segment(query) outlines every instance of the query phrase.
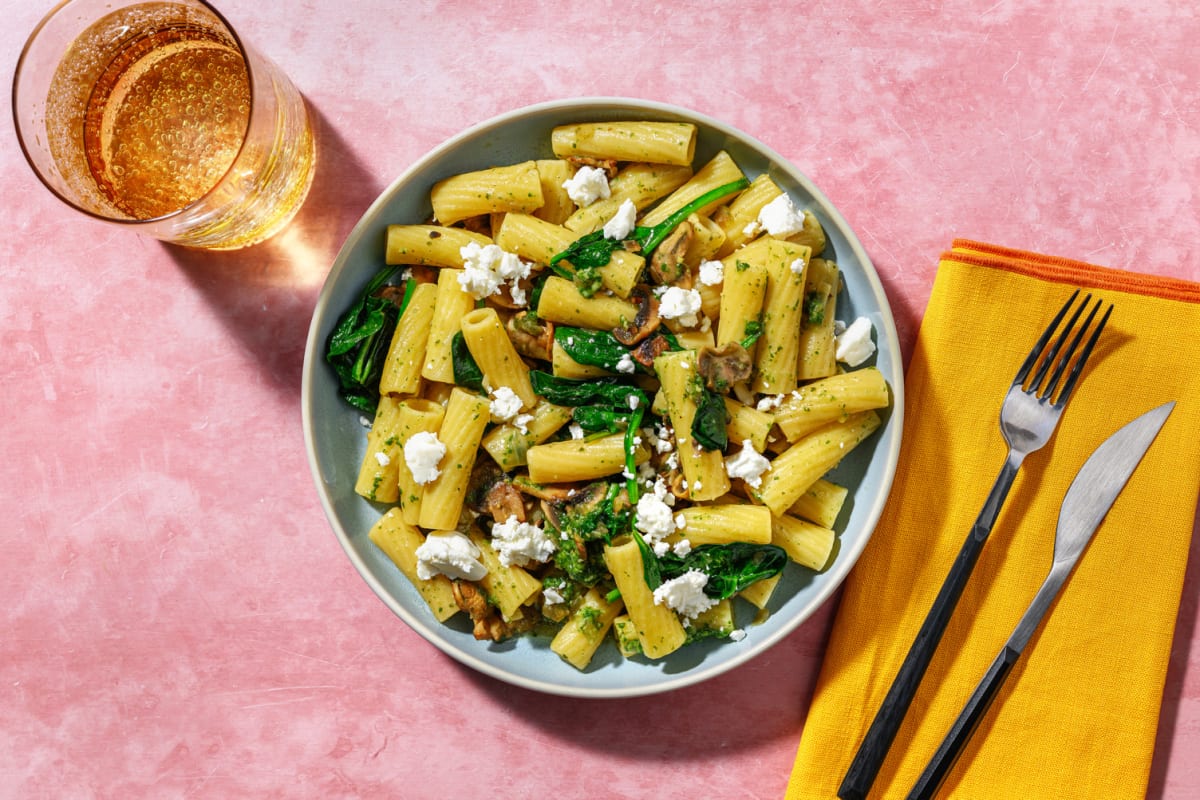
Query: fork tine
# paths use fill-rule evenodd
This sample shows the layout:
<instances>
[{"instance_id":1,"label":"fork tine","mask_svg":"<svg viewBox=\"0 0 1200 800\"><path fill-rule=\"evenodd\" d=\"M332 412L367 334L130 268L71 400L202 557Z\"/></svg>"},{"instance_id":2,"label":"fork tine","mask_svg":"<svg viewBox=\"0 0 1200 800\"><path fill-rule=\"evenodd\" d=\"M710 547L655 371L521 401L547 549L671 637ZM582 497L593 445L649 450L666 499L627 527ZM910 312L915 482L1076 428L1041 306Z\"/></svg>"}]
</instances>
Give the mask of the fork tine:
<instances>
[{"instance_id":1,"label":"fork tine","mask_svg":"<svg viewBox=\"0 0 1200 800\"><path fill-rule=\"evenodd\" d=\"M1083 323L1078 329L1066 350L1058 360L1046 383L1039 392L1039 396L1044 399L1052 399L1058 382L1064 372L1069 361L1094 320L1096 313L1103 303L1098 299L1091 309ZM1072 320L1072 326L1064 330L1061 339L1065 339L1072 328L1079 315L1087 306L1090 299L1090 294Z\"/></svg>"},{"instance_id":2,"label":"fork tine","mask_svg":"<svg viewBox=\"0 0 1200 800\"><path fill-rule=\"evenodd\" d=\"M1043 380L1058 356L1080 316L1091 300L1091 294L1087 294L1081 304L1077 307L1067 323L1063 327L1055 343L1043 358L1034 376L1029 383L1029 392L1038 393Z\"/></svg>"},{"instance_id":3,"label":"fork tine","mask_svg":"<svg viewBox=\"0 0 1200 800\"><path fill-rule=\"evenodd\" d=\"M1106 324L1114 306L1110 304L1090 337L1071 370L1055 405L1061 408L1068 400L1085 364L1089 357L1102 331ZM1098 301L1097 308L1100 304Z\"/></svg>"},{"instance_id":4,"label":"fork tine","mask_svg":"<svg viewBox=\"0 0 1200 800\"><path fill-rule=\"evenodd\" d=\"M1077 288L1052 320L1035 344L1026 359L1021 366L1013 382L1013 386L1023 384L1033 366L1037 363L1039 356L1060 322L1081 291Z\"/></svg>"}]
</instances>

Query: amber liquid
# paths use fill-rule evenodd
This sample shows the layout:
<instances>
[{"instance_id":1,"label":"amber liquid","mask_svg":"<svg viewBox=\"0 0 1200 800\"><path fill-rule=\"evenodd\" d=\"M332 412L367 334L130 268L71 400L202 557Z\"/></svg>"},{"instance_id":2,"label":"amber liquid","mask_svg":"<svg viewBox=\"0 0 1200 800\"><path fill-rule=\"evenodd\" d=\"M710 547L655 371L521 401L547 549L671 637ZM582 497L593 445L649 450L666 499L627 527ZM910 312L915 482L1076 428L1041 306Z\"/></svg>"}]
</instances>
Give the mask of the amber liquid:
<instances>
[{"instance_id":1,"label":"amber liquid","mask_svg":"<svg viewBox=\"0 0 1200 800\"><path fill-rule=\"evenodd\" d=\"M147 224L142 231L180 244L215 249L233 249L262 241L280 230L295 215L311 186L315 161L314 141L303 99L277 67L255 54L253 87L245 54L211 12L178 2L148 2L122 7L96 21L73 43L57 66L44 109L49 151L68 186L67 200L103 218Z\"/></svg>"},{"instance_id":2,"label":"amber liquid","mask_svg":"<svg viewBox=\"0 0 1200 800\"><path fill-rule=\"evenodd\" d=\"M83 137L87 165L100 191L119 209L135 219L148 219L176 212L208 193L227 172L242 144L249 118L250 90L247 68L239 52L204 29L191 26L148 31L127 43L102 72L92 90L85 113Z\"/></svg>"}]
</instances>

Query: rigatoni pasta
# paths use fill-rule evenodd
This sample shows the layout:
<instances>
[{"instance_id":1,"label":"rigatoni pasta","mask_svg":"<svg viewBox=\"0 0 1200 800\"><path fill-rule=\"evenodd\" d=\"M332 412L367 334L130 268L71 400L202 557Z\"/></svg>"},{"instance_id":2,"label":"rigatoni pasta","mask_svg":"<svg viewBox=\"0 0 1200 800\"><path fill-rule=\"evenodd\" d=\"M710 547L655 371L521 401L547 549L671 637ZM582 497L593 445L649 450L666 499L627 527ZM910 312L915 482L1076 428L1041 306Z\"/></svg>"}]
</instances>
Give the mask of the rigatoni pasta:
<instances>
[{"instance_id":1,"label":"rigatoni pasta","mask_svg":"<svg viewBox=\"0 0 1200 800\"><path fill-rule=\"evenodd\" d=\"M551 134L551 145L555 155L561 158L584 157L629 162L643 162L689 166L693 161L696 138L696 126L690 123L667 122L627 121L629 122L585 123L557 127Z\"/></svg>"},{"instance_id":2,"label":"rigatoni pasta","mask_svg":"<svg viewBox=\"0 0 1200 800\"><path fill-rule=\"evenodd\" d=\"M678 616L668 608L655 602L654 594L644 581L645 565L642 552L633 540L625 540L606 546L604 550L604 561L624 602L626 610L637 632L642 652L650 658L660 658L673 652L683 645L686 639L686 633Z\"/></svg>"},{"instance_id":3,"label":"rigatoni pasta","mask_svg":"<svg viewBox=\"0 0 1200 800\"><path fill-rule=\"evenodd\" d=\"M426 398L410 397L400 401L395 428L396 444L401 454L397 468L397 481L398 485L397 500L404 520L415 527L420 521L420 509L424 491L424 483L418 483L402 454L405 443L415 435L423 433L436 433L439 429L446 410L441 404Z\"/></svg>"},{"instance_id":4,"label":"rigatoni pasta","mask_svg":"<svg viewBox=\"0 0 1200 800\"><path fill-rule=\"evenodd\" d=\"M853 414L885 407L889 400L889 388L882 374L877 368L868 367L862 369L821 378L801 387L783 401L774 413L775 422L788 441L793 441L834 421L843 421Z\"/></svg>"},{"instance_id":5,"label":"rigatoni pasta","mask_svg":"<svg viewBox=\"0 0 1200 800\"><path fill-rule=\"evenodd\" d=\"M454 384L452 347L454 335L460 331L462 319L474 306L474 299L462 287L459 277L463 271L459 269L441 269L438 274L436 298L427 341L425 358L421 375L429 380L444 383Z\"/></svg>"},{"instance_id":6,"label":"rigatoni pasta","mask_svg":"<svg viewBox=\"0 0 1200 800\"><path fill-rule=\"evenodd\" d=\"M621 327L636 318L638 308L631 303L616 296L584 295L575 284L561 277L551 276L545 280L537 309L538 316L548 320L565 325L603 330Z\"/></svg>"},{"instance_id":7,"label":"rigatoni pasta","mask_svg":"<svg viewBox=\"0 0 1200 800\"><path fill-rule=\"evenodd\" d=\"M406 224L388 225L385 255L386 264L401 265L406 264L439 267L462 267L461 249L472 242L481 246L491 243L489 237L465 229L438 225Z\"/></svg>"},{"instance_id":8,"label":"rigatoni pasta","mask_svg":"<svg viewBox=\"0 0 1200 800\"><path fill-rule=\"evenodd\" d=\"M437 298L437 287L432 284L421 284L414 287L406 311L398 321L390 343L380 380L380 393L388 395L412 395L419 390L422 370Z\"/></svg>"},{"instance_id":9,"label":"rigatoni pasta","mask_svg":"<svg viewBox=\"0 0 1200 800\"><path fill-rule=\"evenodd\" d=\"M444 447L444 456L439 461L439 474L424 487L419 522L424 529L452 529L456 527L462 512L469 480L482 436L489 419L489 405L486 399L455 387L451 393L437 437Z\"/></svg>"},{"instance_id":10,"label":"rigatoni pasta","mask_svg":"<svg viewBox=\"0 0 1200 800\"><path fill-rule=\"evenodd\" d=\"M809 248L768 237L762 240L766 249L765 263L767 278L767 286L763 301L761 339L757 344L754 360L755 376L752 384L755 391L766 394L782 394L796 390L798 375L799 340L797 334L801 323L806 273L810 254Z\"/></svg>"},{"instance_id":11,"label":"rigatoni pasta","mask_svg":"<svg viewBox=\"0 0 1200 800\"><path fill-rule=\"evenodd\" d=\"M835 332L837 299L839 278L836 264L825 259L811 259L806 279L804 312L799 342L800 350L798 369L798 377L803 380L811 380L832 375L837 371Z\"/></svg>"},{"instance_id":12,"label":"rigatoni pasta","mask_svg":"<svg viewBox=\"0 0 1200 800\"><path fill-rule=\"evenodd\" d=\"M626 658L658 660L701 638L738 638L739 602L756 614L787 588L784 569L822 570L836 554L836 523L848 491L823 477L878 427L891 395L882 374L871 366L842 373L830 362L839 276L832 258L813 259L826 242L809 210L793 210L793 228L782 234L759 230L763 209L788 195L770 176L747 176L727 151L717 151L697 165L695 126L635 120L562 126L551 133L552 157L449 176L430 187L431 220L397 220L385 230L385 262L397 271L406 266L401 287L369 287L379 329L356 356L363 369L381 356L356 491L382 510L368 536L411 582L440 622L462 613L477 638L495 641L554 628L550 649L583 671L607 640Z\"/></svg>"},{"instance_id":13,"label":"rigatoni pasta","mask_svg":"<svg viewBox=\"0 0 1200 800\"><path fill-rule=\"evenodd\" d=\"M461 329L464 341L472 357L482 372L484 385L492 388L507 387L520 398L524 408L531 408L539 401L530 384L528 367L517 352L497 312L489 307L470 311L462 318Z\"/></svg>"},{"instance_id":14,"label":"rigatoni pasta","mask_svg":"<svg viewBox=\"0 0 1200 800\"><path fill-rule=\"evenodd\" d=\"M526 453L526 463L530 480L538 483L569 483L591 480L621 473L626 467L626 451L623 434L613 434L590 440L569 440L537 445L528 449ZM632 453L633 463L637 465L645 462L649 456L648 450L639 444Z\"/></svg>"},{"instance_id":15,"label":"rigatoni pasta","mask_svg":"<svg viewBox=\"0 0 1200 800\"><path fill-rule=\"evenodd\" d=\"M589 233L599 229L612 218L625 200L629 200L638 211L643 210L661 198L674 191L691 179L693 174L690 165L674 166L634 163L622 170L609 182L610 196L576 209L563 223L565 227L579 234Z\"/></svg>"},{"instance_id":16,"label":"rigatoni pasta","mask_svg":"<svg viewBox=\"0 0 1200 800\"><path fill-rule=\"evenodd\" d=\"M874 432L882 422L874 410L852 415L843 421L832 423L803 437L772 461L761 488L755 497L777 515L783 514L809 488L823 475L835 466L852 449Z\"/></svg>"},{"instance_id":17,"label":"rigatoni pasta","mask_svg":"<svg viewBox=\"0 0 1200 800\"><path fill-rule=\"evenodd\" d=\"M529 161L520 164L492 168L454 176L438 182L431 188L430 197L435 219L442 225L452 225L470 217L500 212L534 212L543 205L540 173L536 162Z\"/></svg>"},{"instance_id":18,"label":"rigatoni pasta","mask_svg":"<svg viewBox=\"0 0 1200 800\"><path fill-rule=\"evenodd\" d=\"M420 578L417 571L418 558L416 552L425 541L425 536L416 526L405 521L397 506L386 512L375 524L368 533L370 540L388 556L413 584L426 602L437 621L444 622L460 611L455 599L451 581L444 575L435 575L427 579Z\"/></svg>"}]
</instances>

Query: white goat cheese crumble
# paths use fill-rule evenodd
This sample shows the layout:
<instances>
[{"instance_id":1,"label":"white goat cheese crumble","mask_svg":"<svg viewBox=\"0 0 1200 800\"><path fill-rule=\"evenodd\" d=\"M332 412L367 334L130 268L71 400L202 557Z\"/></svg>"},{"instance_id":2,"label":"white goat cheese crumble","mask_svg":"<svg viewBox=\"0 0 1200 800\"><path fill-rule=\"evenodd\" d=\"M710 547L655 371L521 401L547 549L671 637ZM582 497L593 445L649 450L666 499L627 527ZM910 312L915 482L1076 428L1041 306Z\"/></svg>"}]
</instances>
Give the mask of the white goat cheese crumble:
<instances>
[{"instance_id":1,"label":"white goat cheese crumble","mask_svg":"<svg viewBox=\"0 0 1200 800\"><path fill-rule=\"evenodd\" d=\"M781 194L761 209L756 222L770 235L779 238L786 238L803 230L804 224L804 214L796 208L790 197L785 194Z\"/></svg>"},{"instance_id":2,"label":"white goat cheese crumble","mask_svg":"<svg viewBox=\"0 0 1200 800\"><path fill-rule=\"evenodd\" d=\"M419 579L429 580L439 574L452 578L467 580L479 580L487 574L487 569L479 560L481 552L468 537L456 531L439 533L430 533L415 552L417 559L416 569Z\"/></svg>"},{"instance_id":3,"label":"white goat cheese crumble","mask_svg":"<svg viewBox=\"0 0 1200 800\"><path fill-rule=\"evenodd\" d=\"M757 488L762 484L761 476L770 466L770 461L755 450L749 440L744 440L742 449L736 454L725 459L726 470L730 478L740 478L751 486Z\"/></svg>"},{"instance_id":4,"label":"white goat cheese crumble","mask_svg":"<svg viewBox=\"0 0 1200 800\"><path fill-rule=\"evenodd\" d=\"M582 166L571 178L563 182L562 187L566 189L571 200L581 207L585 207L600 199L608 199L612 194L605 170L599 168L587 166Z\"/></svg>"},{"instance_id":5,"label":"white goat cheese crumble","mask_svg":"<svg viewBox=\"0 0 1200 800\"><path fill-rule=\"evenodd\" d=\"M519 281L530 276L532 269L531 264L493 244L481 246L475 241L460 248L460 255L463 259L463 270L458 276L458 282L463 289L477 299L484 299L498 292L503 285L507 283L514 303L519 306L527 302L526 292L519 286Z\"/></svg>"},{"instance_id":6,"label":"white goat cheese crumble","mask_svg":"<svg viewBox=\"0 0 1200 800\"><path fill-rule=\"evenodd\" d=\"M655 605L664 605L690 620L712 607L717 601L704 594L703 590L710 576L699 570L692 569L673 579L662 583L653 593Z\"/></svg>"},{"instance_id":7,"label":"white goat cheese crumble","mask_svg":"<svg viewBox=\"0 0 1200 800\"><path fill-rule=\"evenodd\" d=\"M662 556L671 549L672 545L665 540L675 532L682 517L673 514L672 508L676 498L670 492L661 475L655 481L651 488L653 493L644 494L640 497L636 508L635 525L644 535L646 541L657 555Z\"/></svg>"},{"instance_id":8,"label":"white goat cheese crumble","mask_svg":"<svg viewBox=\"0 0 1200 800\"><path fill-rule=\"evenodd\" d=\"M406 441L403 448L405 463L417 484L423 485L432 482L441 474L438 465L446 453L446 447L433 432L420 432L415 434Z\"/></svg>"},{"instance_id":9,"label":"white goat cheese crumble","mask_svg":"<svg viewBox=\"0 0 1200 800\"><path fill-rule=\"evenodd\" d=\"M682 326L693 327L698 323L697 313L701 310L702 302L700 293L694 289L686 289L676 286L670 286L660 295L659 316L665 319L677 319Z\"/></svg>"},{"instance_id":10,"label":"white goat cheese crumble","mask_svg":"<svg viewBox=\"0 0 1200 800\"><path fill-rule=\"evenodd\" d=\"M865 317L858 317L853 323L836 336L836 360L853 367L860 365L874 353L876 348L872 340L873 327L869 319Z\"/></svg>"},{"instance_id":11,"label":"white goat cheese crumble","mask_svg":"<svg viewBox=\"0 0 1200 800\"><path fill-rule=\"evenodd\" d=\"M603 234L606 239L615 240L625 240L634 229L636 221L636 208L630 199L625 199L614 215L603 227Z\"/></svg>"},{"instance_id":12,"label":"white goat cheese crumble","mask_svg":"<svg viewBox=\"0 0 1200 800\"><path fill-rule=\"evenodd\" d=\"M658 454L668 453L674 449L673 432L668 426L662 425L656 425L653 431L650 432L649 440Z\"/></svg>"},{"instance_id":13,"label":"white goat cheese crumble","mask_svg":"<svg viewBox=\"0 0 1200 800\"><path fill-rule=\"evenodd\" d=\"M724 275L724 266L721 261L711 260L704 260L699 266L699 277L701 284L708 286L714 286L722 283Z\"/></svg>"},{"instance_id":14,"label":"white goat cheese crumble","mask_svg":"<svg viewBox=\"0 0 1200 800\"><path fill-rule=\"evenodd\" d=\"M621 373L628 374L633 374L636 370L636 364L631 354L627 352L622 354L616 365L616 370ZM636 401L636 397L631 396L630 399Z\"/></svg>"},{"instance_id":15,"label":"white goat cheese crumble","mask_svg":"<svg viewBox=\"0 0 1200 800\"><path fill-rule=\"evenodd\" d=\"M636 527L651 539L661 539L675 532L675 524L671 509L663 499L656 494L645 494L639 498L636 513Z\"/></svg>"},{"instance_id":16,"label":"white goat cheese crumble","mask_svg":"<svg viewBox=\"0 0 1200 800\"><path fill-rule=\"evenodd\" d=\"M776 395L766 395L759 399L755 406L757 411L768 412L778 408L786 397L783 393Z\"/></svg>"},{"instance_id":17,"label":"white goat cheese crumble","mask_svg":"<svg viewBox=\"0 0 1200 800\"><path fill-rule=\"evenodd\" d=\"M527 566L534 563L543 563L551 557L557 548L556 543L538 526L520 520L513 514L506 521L495 523L491 530L492 544L501 563L506 566Z\"/></svg>"},{"instance_id":18,"label":"white goat cheese crumble","mask_svg":"<svg viewBox=\"0 0 1200 800\"><path fill-rule=\"evenodd\" d=\"M502 386L493 391L490 403L490 413L493 422L501 423L511 421L520 413L522 406L522 400L510 387Z\"/></svg>"}]
</instances>

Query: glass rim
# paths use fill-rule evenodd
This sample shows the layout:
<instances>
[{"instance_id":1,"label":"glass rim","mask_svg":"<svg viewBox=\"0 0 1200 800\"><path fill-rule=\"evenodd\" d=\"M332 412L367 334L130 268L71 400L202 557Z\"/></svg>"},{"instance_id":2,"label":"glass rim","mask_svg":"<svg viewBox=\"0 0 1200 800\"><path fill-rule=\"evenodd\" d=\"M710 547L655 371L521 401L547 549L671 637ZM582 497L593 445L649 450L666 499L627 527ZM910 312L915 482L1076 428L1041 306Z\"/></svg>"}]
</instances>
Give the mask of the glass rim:
<instances>
[{"instance_id":1,"label":"glass rim","mask_svg":"<svg viewBox=\"0 0 1200 800\"><path fill-rule=\"evenodd\" d=\"M223 14L206 0L161 0L160 5L183 5L190 3L200 5L212 14L230 36L246 67L249 96L247 117L240 144L227 169L209 190L181 208L164 215L142 219L110 216L84 207L65 195L49 182L37 164L26 143L19 116L18 89L26 59L38 36L52 19L76 0L61 0L48 11L31 32L21 50L14 73L11 94L11 104L14 128L21 152L34 174L46 189L72 209L103 222L132 227L152 225L177 218L206 201L226 181L247 146L250 128L256 108L255 99L255 79L249 52L241 37ZM89 26L115 11L90 20ZM142 3L130 3L127 5L154 4L153 0L147 0Z\"/></svg>"}]
</instances>

